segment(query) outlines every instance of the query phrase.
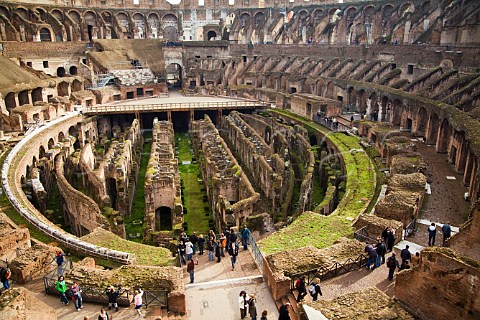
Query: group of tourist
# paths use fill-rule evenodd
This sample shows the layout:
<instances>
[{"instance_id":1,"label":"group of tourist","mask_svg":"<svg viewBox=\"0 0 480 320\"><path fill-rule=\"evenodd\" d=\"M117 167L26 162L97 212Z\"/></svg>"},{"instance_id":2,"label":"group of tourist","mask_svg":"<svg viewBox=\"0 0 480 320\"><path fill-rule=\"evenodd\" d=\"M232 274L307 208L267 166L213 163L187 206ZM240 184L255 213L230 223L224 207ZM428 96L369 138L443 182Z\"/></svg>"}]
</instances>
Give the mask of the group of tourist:
<instances>
[{"instance_id":1,"label":"group of tourist","mask_svg":"<svg viewBox=\"0 0 480 320\"><path fill-rule=\"evenodd\" d=\"M245 319L247 317L247 313L251 318L251 320L257 320L256 298L254 294L249 294L244 290L242 290L239 295L239 303L240 313L241 319ZM267 320L268 311L264 310L261 315L261 316L260 320Z\"/></svg>"},{"instance_id":2,"label":"group of tourist","mask_svg":"<svg viewBox=\"0 0 480 320\"><path fill-rule=\"evenodd\" d=\"M427 230L428 232L428 245L430 246L434 246L435 244L435 240L437 231L436 228L436 224L432 222L430 226L429 226ZM451 235L451 227L449 223L444 223L441 228L443 236L443 240L442 244L444 247L449 239L450 239Z\"/></svg>"},{"instance_id":3,"label":"group of tourist","mask_svg":"<svg viewBox=\"0 0 480 320\"><path fill-rule=\"evenodd\" d=\"M307 295L307 285L305 280L306 276L302 275L296 280L295 285L295 290L298 291L298 295L296 301L299 302ZM314 302L318 300L318 295L322 296L323 295L320 287L320 279L318 278L314 278L311 282L308 289L308 292L311 296Z\"/></svg>"}]
</instances>

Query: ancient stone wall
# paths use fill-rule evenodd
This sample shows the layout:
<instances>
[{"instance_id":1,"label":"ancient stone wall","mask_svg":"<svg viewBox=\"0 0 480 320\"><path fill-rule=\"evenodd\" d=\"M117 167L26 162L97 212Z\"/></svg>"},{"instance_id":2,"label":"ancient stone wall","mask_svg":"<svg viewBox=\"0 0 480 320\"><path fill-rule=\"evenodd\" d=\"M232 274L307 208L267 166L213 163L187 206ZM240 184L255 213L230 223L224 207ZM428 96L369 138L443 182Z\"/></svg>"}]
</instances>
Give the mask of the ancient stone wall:
<instances>
[{"instance_id":1,"label":"ancient stone wall","mask_svg":"<svg viewBox=\"0 0 480 320\"><path fill-rule=\"evenodd\" d=\"M0 260L6 261L10 261L16 257L19 250L23 250L27 249L31 246L30 239L30 234L27 228L21 228L17 226L2 212L0 215L0 240L1 238L0 247Z\"/></svg>"},{"instance_id":2,"label":"ancient stone wall","mask_svg":"<svg viewBox=\"0 0 480 320\"><path fill-rule=\"evenodd\" d=\"M395 287L395 298L415 314L425 319L459 318L464 319L476 319L480 316L479 283L479 267L478 262L463 257L446 248L435 247L424 249L421 254L420 264L412 269L403 271L397 275Z\"/></svg>"},{"instance_id":3,"label":"ancient stone wall","mask_svg":"<svg viewBox=\"0 0 480 320\"><path fill-rule=\"evenodd\" d=\"M56 310L39 299L35 298L34 295L27 290L22 288L12 288L0 296L0 311L3 318L14 320L32 319L43 320L57 320L57 315Z\"/></svg>"}]
</instances>

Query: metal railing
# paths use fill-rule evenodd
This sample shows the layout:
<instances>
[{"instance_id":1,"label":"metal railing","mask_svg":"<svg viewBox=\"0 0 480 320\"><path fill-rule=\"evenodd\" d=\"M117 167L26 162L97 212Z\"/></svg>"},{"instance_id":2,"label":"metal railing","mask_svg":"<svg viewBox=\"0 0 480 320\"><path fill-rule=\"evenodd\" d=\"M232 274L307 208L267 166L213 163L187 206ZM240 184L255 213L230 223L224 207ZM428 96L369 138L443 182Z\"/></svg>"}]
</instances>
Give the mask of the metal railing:
<instances>
[{"instance_id":1,"label":"metal railing","mask_svg":"<svg viewBox=\"0 0 480 320\"><path fill-rule=\"evenodd\" d=\"M238 109L261 108L266 108L269 104L265 102L257 101L241 101L215 102L212 101L208 102L196 102L174 103L147 104L129 105L101 105L86 107L83 112L85 114L100 114L121 113L154 112L170 111L179 110L186 111L198 109L205 110L228 109Z\"/></svg>"},{"instance_id":2,"label":"metal railing","mask_svg":"<svg viewBox=\"0 0 480 320\"><path fill-rule=\"evenodd\" d=\"M251 232L249 235L248 241L250 245L252 250L252 254L254 259L255 260L260 271L263 272L263 261L264 257L261 251L255 241Z\"/></svg>"},{"instance_id":3,"label":"metal railing","mask_svg":"<svg viewBox=\"0 0 480 320\"><path fill-rule=\"evenodd\" d=\"M404 239L405 239L410 236L415 232L416 223L416 219L413 219L404 229Z\"/></svg>"},{"instance_id":4,"label":"metal railing","mask_svg":"<svg viewBox=\"0 0 480 320\"><path fill-rule=\"evenodd\" d=\"M318 278L323 281L351 271L359 269L365 265L368 259L367 255L360 254L356 259L349 258L342 263L336 262L328 267L321 267L314 269L309 270L304 272L291 275L287 274L291 279L290 284L290 288L292 292L295 290L295 284L296 280L302 276L306 276L306 284L310 284L314 278Z\"/></svg>"},{"instance_id":5,"label":"metal railing","mask_svg":"<svg viewBox=\"0 0 480 320\"><path fill-rule=\"evenodd\" d=\"M361 242L377 243L375 242L377 242L376 238L372 238L369 234L366 226L365 226L360 229L354 232L354 238Z\"/></svg>"}]
</instances>

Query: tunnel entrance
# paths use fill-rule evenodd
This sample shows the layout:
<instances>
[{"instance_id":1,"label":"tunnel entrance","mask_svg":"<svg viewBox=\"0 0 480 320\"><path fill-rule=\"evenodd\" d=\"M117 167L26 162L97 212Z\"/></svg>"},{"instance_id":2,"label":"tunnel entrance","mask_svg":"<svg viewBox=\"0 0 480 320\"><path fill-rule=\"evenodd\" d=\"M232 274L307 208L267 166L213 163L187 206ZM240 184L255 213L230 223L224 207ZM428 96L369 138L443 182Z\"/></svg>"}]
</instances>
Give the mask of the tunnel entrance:
<instances>
[{"instance_id":1,"label":"tunnel entrance","mask_svg":"<svg viewBox=\"0 0 480 320\"><path fill-rule=\"evenodd\" d=\"M106 183L106 189L107 193L110 198L111 203L111 207L115 210L117 210L117 195L116 180L113 178L107 178Z\"/></svg>"},{"instance_id":2,"label":"tunnel entrance","mask_svg":"<svg viewBox=\"0 0 480 320\"><path fill-rule=\"evenodd\" d=\"M155 210L155 230L172 230L172 209L168 207L164 206L160 207Z\"/></svg>"}]
</instances>

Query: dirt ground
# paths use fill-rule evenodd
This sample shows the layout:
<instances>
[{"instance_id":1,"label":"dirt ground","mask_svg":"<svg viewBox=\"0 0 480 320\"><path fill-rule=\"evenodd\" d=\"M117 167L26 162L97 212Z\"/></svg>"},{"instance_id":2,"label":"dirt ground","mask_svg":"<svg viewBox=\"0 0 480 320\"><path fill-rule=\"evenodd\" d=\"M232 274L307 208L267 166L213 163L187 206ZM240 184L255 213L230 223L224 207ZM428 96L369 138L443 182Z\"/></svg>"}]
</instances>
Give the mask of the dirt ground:
<instances>
[{"instance_id":1,"label":"dirt ground","mask_svg":"<svg viewBox=\"0 0 480 320\"><path fill-rule=\"evenodd\" d=\"M452 226L459 226L467 220L470 210L471 203L464 200L464 194L468 190L463 184L463 175L456 173L452 164L448 163L446 154L437 153L434 146L428 146L421 142L416 142L417 150L423 157L428 166L427 169L427 181L431 187L431 195L426 195L424 201L422 209L420 213L419 218L442 224L449 221ZM427 245L428 241L427 226L421 224L417 224L416 231L413 237L411 237L407 240L423 245ZM437 232L437 244L441 244L441 233ZM445 176L453 176L457 180L447 180ZM440 231L439 227L436 231Z\"/></svg>"}]
</instances>

